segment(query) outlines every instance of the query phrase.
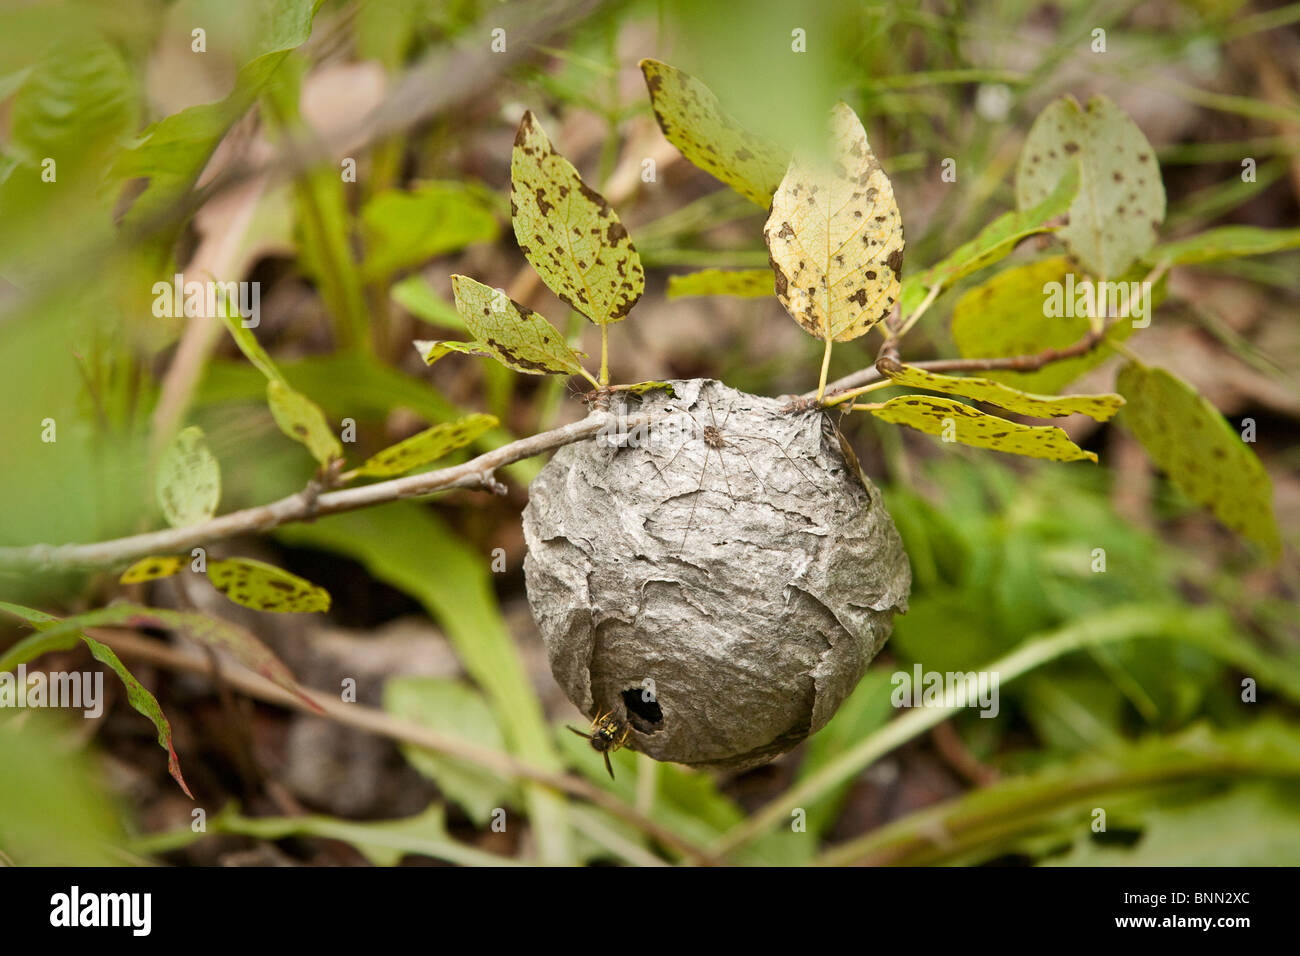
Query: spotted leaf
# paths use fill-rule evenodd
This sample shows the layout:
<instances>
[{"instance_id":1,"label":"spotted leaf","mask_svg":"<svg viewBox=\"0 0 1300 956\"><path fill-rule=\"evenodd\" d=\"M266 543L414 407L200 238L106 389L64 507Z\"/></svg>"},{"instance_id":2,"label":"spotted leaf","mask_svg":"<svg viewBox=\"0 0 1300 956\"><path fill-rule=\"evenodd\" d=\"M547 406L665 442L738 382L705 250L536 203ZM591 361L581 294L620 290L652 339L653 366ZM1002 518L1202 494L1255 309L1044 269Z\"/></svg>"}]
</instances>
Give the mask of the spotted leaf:
<instances>
[{"instance_id":1,"label":"spotted leaf","mask_svg":"<svg viewBox=\"0 0 1300 956\"><path fill-rule=\"evenodd\" d=\"M171 576L177 573L183 566L185 562L183 558L176 556L150 556L141 559L130 566L119 578L120 583L124 584L139 583Z\"/></svg>"},{"instance_id":2,"label":"spotted leaf","mask_svg":"<svg viewBox=\"0 0 1300 956\"><path fill-rule=\"evenodd\" d=\"M220 498L221 486L219 465L205 442L202 430L195 425L181 430L165 448L160 458L155 478L156 497L167 521L172 527L183 527L209 520L215 512Z\"/></svg>"},{"instance_id":3,"label":"spotted leaf","mask_svg":"<svg viewBox=\"0 0 1300 956\"><path fill-rule=\"evenodd\" d=\"M970 406L951 399L916 395L909 395L893 399L869 411L883 420L904 425L967 445L1009 453L1060 461L1083 460L1097 461L1096 454L1082 450L1059 427L1024 425L982 412Z\"/></svg>"},{"instance_id":4,"label":"spotted leaf","mask_svg":"<svg viewBox=\"0 0 1300 956\"><path fill-rule=\"evenodd\" d=\"M900 293L900 276L904 244L900 213L889 181L872 152L860 120L846 104L838 104L831 115L831 149L826 159L794 158L776 193L764 233L774 271L776 295L791 316L808 332L824 340L847 341L865 334L889 314Z\"/></svg>"},{"instance_id":5,"label":"spotted leaf","mask_svg":"<svg viewBox=\"0 0 1300 956\"><path fill-rule=\"evenodd\" d=\"M709 173L764 209L768 209L788 164L788 154L771 142L747 130L724 110L713 92L696 78L656 60L643 58L640 64L657 121L666 138L693 164Z\"/></svg>"},{"instance_id":6,"label":"spotted leaf","mask_svg":"<svg viewBox=\"0 0 1300 956\"><path fill-rule=\"evenodd\" d=\"M512 369L529 374L583 374L579 354L568 346L563 337L543 316L512 300L503 293L465 276L453 275L452 280L457 309L475 340L469 343L416 341L415 345L430 365L449 351L490 356Z\"/></svg>"},{"instance_id":7,"label":"spotted leaf","mask_svg":"<svg viewBox=\"0 0 1300 956\"><path fill-rule=\"evenodd\" d=\"M235 558L209 561L207 571L210 581L219 592L235 603L258 610L280 612L312 612L329 610L331 601L327 591L295 575L269 564L249 558Z\"/></svg>"},{"instance_id":8,"label":"spotted leaf","mask_svg":"<svg viewBox=\"0 0 1300 956\"><path fill-rule=\"evenodd\" d=\"M952 394L996 405L1011 412L1036 417L1060 417L1078 413L1086 415L1098 421L1107 421L1125 404L1121 395L1109 394L1046 396L1025 392L985 378L949 376L905 365L895 368L885 367L884 373L896 384Z\"/></svg>"},{"instance_id":9,"label":"spotted leaf","mask_svg":"<svg viewBox=\"0 0 1300 956\"><path fill-rule=\"evenodd\" d=\"M474 414L456 421L436 425L378 452L357 469L359 475L382 476L399 475L437 460L452 451L468 444L499 423L492 415Z\"/></svg>"},{"instance_id":10,"label":"spotted leaf","mask_svg":"<svg viewBox=\"0 0 1300 956\"><path fill-rule=\"evenodd\" d=\"M621 321L644 293L644 273L639 256L623 224L604 197L586 185L568 160L556 153L531 112L525 113L516 136L511 165L511 207L513 227L521 250L545 283L557 296L598 325Z\"/></svg>"},{"instance_id":11,"label":"spotted leaf","mask_svg":"<svg viewBox=\"0 0 1300 956\"><path fill-rule=\"evenodd\" d=\"M341 444L329 426L321 409L310 399L278 380L269 380L267 387L267 398L273 417L283 433L306 446L314 458L323 465L343 456Z\"/></svg>"},{"instance_id":12,"label":"spotted leaf","mask_svg":"<svg viewBox=\"0 0 1300 956\"><path fill-rule=\"evenodd\" d=\"M1165 214L1166 197L1154 151L1137 125L1115 104L1103 96L1092 97L1085 110L1068 95L1049 104L1036 119L1022 149L1017 170L1017 201L1023 211L1040 203L1054 191L1061 179L1076 167L1079 172L1079 190L1069 209L1069 221L1058 233L1085 269L1102 279L1115 279L1152 247Z\"/></svg>"},{"instance_id":13,"label":"spotted leaf","mask_svg":"<svg viewBox=\"0 0 1300 956\"><path fill-rule=\"evenodd\" d=\"M683 275L673 275L668 278L667 296L670 300L692 296L728 296L744 298L765 298L774 294L774 276L771 269L740 270L706 269Z\"/></svg>"},{"instance_id":14,"label":"spotted leaf","mask_svg":"<svg viewBox=\"0 0 1300 956\"><path fill-rule=\"evenodd\" d=\"M1166 472L1171 482L1193 501L1210 509L1226 526L1259 545L1275 560L1280 554L1281 544L1273 508L1271 479L1257 457L1217 409L1187 383L1162 369L1129 364L1120 371L1116 386L1128 402L1121 420L1131 429L1155 463Z\"/></svg>"}]
</instances>

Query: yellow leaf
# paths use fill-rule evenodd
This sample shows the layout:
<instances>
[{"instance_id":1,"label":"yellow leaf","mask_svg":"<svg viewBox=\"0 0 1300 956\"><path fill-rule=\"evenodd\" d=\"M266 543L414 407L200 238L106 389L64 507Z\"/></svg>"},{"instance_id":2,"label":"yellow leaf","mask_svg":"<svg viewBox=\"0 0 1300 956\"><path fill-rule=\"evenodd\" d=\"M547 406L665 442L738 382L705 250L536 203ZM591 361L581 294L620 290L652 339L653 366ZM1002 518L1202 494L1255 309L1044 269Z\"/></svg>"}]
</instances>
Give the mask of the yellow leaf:
<instances>
[{"instance_id":1,"label":"yellow leaf","mask_svg":"<svg viewBox=\"0 0 1300 956\"><path fill-rule=\"evenodd\" d=\"M1124 404L1124 399L1118 394L1103 394L1060 396L1044 396L1018 390L989 379L945 375L905 365L896 369L884 368L884 373L896 384L963 396L977 401L986 402L1017 413L1037 417L1059 417L1078 413L1086 415L1098 421L1108 421Z\"/></svg>"},{"instance_id":2,"label":"yellow leaf","mask_svg":"<svg viewBox=\"0 0 1300 956\"><path fill-rule=\"evenodd\" d=\"M904 242L900 215L891 184L872 152L860 120L843 102L834 108L831 121L831 147L826 160L795 157L777 191L764 233L775 275L776 295L793 318L807 331L824 340L845 341L860 337L888 316L899 296Z\"/></svg>"},{"instance_id":3,"label":"yellow leaf","mask_svg":"<svg viewBox=\"0 0 1300 956\"><path fill-rule=\"evenodd\" d=\"M598 325L621 321L644 293L644 273L640 258L623 224L605 198L584 183L570 162L556 152L530 111L525 113L517 134L511 162L511 206L513 229L522 252L549 288L566 303Z\"/></svg>"},{"instance_id":4,"label":"yellow leaf","mask_svg":"<svg viewBox=\"0 0 1300 956\"><path fill-rule=\"evenodd\" d=\"M130 566L119 578L120 583L125 584L138 583L168 577L177 573L185 563L183 558L176 556L150 556L141 559Z\"/></svg>"},{"instance_id":5,"label":"yellow leaf","mask_svg":"<svg viewBox=\"0 0 1300 956\"><path fill-rule=\"evenodd\" d=\"M640 63L656 118L665 136L691 163L708 172L765 210L770 207L773 195L786 169L789 156L775 145L747 130L724 110L713 92L696 78L656 60L644 58Z\"/></svg>"},{"instance_id":6,"label":"yellow leaf","mask_svg":"<svg viewBox=\"0 0 1300 956\"><path fill-rule=\"evenodd\" d=\"M774 294L774 278L771 269L741 270L706 269L682 275L673 275L668 278L667 296L670 300L690 296L707 296L720 295L747 298L764 298Z\"/></svg>"},{"instance_id":7,"label":"yellow leaf","mask_svg":"<svg viewBox=\"0 0 1300 956\"><path fill-rule=\"evenodd\" d=\"M295 575L269 564L249 558L237 558L208 561L208 577L217 590L235 603L258 610L280 612L306 612L327 611L330 606L330 596L325 590Z\"/></svg>"},{"instance_id":8,"label":"yellow leaf","mask_svg":"<svg viewBox=\"0 0 1300 956\"><path fill-rule=\"evenodd\" d=\"M335 458L342 458L342 447L329 426L320 408L309 398L277 380L269 380L267 388L268 403L275 421L283 433L306 446L316 460L323 465Z\"/></svg>"},{"instance_id":9,"label":"yellow leaf","mask_svg":"<svg viewBox=\"0 0 1300 956\"><path fill-rule=\"evenodd\" d=\"M498 424L498 420L492 415L474 414L453 422L438 424L376 453L357 469L358 475L389 476L398 475L437 460L452 451L471 443L484 432Z\"/></svg>"},{"instance_id":10,"label":"yellow leaf","mask_svg":"<svg viewBox=\"0 0 1300 956\"><path fill-rule=\"evenodd\" d=\"M951 399L913 395L893 399L869 411L883 420L908 426L932 435L976 447L987 448L1003 452L1060 461L1083 460L1097 461L1096 455L1081 449L1071 441L1064 431L1055 426L1028 426L990 415Z\"/></svg>"}]
</instances>

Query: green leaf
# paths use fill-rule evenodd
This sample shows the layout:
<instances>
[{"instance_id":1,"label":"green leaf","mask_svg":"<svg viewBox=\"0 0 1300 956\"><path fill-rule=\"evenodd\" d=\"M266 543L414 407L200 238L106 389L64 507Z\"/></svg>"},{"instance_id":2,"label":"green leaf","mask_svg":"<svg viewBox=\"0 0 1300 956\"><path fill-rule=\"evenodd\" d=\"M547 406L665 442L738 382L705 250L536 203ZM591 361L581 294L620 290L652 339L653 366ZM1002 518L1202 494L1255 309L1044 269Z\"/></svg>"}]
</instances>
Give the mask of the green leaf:
<instances>
[{"instance_id":1,"label":"green leaf","mask_svg":"<svg viewBox=\"0 0 1300 956\"><path fill-rule=\"evenodd\" d=\"M190 426L180 431L162 452L155 478L156 496L168 524L178 528L200 523L214 516L220 498L221 488L219 465L206 444L202 429L197 426Z\"/></svg>"},{"instance_id":2,"label":"green leaf","mask_svg":"<svg viewBox=\"0 0 1300 956\"><path fill-rule=\"evenodd\" d=\"M535 692L525 672L517 646L498 609L487 557L462 543L429 509L405 501L359 511L329 516L312 523L283 526L276 535L287 542L325 548L358 559L374 578L414 596L445 630L469 676L485 691L499 720L511 752L545 769L560 770L560 765ZM526 804L543 860L562 863L570 854L563 801L539 786L525 784Z\"/></svg>"},{"instance_id":3,"label":"green leaf","mask_svg":"<svg viewBox=\"0 0 1300 956\"><path fill-rule=\"evenodd\" d=\"M1266 254L1300 247L1300 229L1266 229L1249 226L1225 226L1206 231L1186 238L1157 246L1146 257L1149 262L1166 262L1171 265L1191 265Z\"/></svg>"},{"instance_id":4,"label":"green leaf","mask_svg":"<svg viewBox=\"0 0 1300 956\"><path fill-rule=\"evenodd\" d=\"M257 340L250 328L245 326L237 315L232 315L228 306L219 309L223 321L241 352L268 380L278 382L283 385L287 385L283 376L269 355Z\"/></svg>"},{"instance_id":5,"label":"green leaf","mask_svg":"<svg viewBox=\"0 0 1300 956\"><path fill-rule=\"evenodd\" d=\"M809 333L826 341L847 341L863 335L888 316L899 296L904 241L901 218L891 184L871 150L860 120L846 104L840 103L833 109L830 126L831 144L827 159L795 157L775 194L764 234L774 272L777 297L790 315Z\"/></svg>"},{"instance_id":6,"label":"green leaf","mask_svg":"<svg viewBox=\"0 0 1300 956\"><path fill-rule=\"evenodd\" d=\"M668 280L667 296L670 300L692 296L710 296L719 295L746 298L764 298L775 294L774 275L770 269L740 270L706 269L684 275L671 275Z\"/></svg>"},{"instance_id":7,"label":"green leaf","mask_svg":"<svg viewBox=\"0 0 1300 956\"><path fill-rule=\"evenodd\" d=\"M522 252L549 288L566 303L598 325L621 321L644 293L644 273L639 256L623 224L607 201L583 182L570 162L556 153L530 111L525 113L516 137L511 166L511 208L514 231Z\"/></svg>"},{"instance_id":8,"label":"green leaf","mask_svg":"<svg viewBox=\"0 0 1300 956\"><path fill-rule=\"evenodd\" d=\"M453 303L449 302L440 296L423 276L412 275L393 285L390 290L391 297L396 303L416 317L436 326L458 330L465 329L465 323Z\"/></svg>"},{"instance_id":9,"label":"green leaf","mask_svg":"<svg viewBox=\"0 0 1300 956\"><path fill-rule=\"evenodd\" d=\"M330 595L322 588L275 566L251 558L234 558L208 561L206 573L216 590L237 604L262 611L307 613L328 611L331 603Z\"/></svg>"},{"instance_id":10,"label":"green leaf","mask_svg":"<svg viewBox=\"0 0 1300 956\"><path fill-rule=\"evenodd\" d=\"M902 313L905 317L914 311L932 287L937 285L941 292L960 279L1001 260L1025 239L1037 234L1054 232L1062 226L1061 221L1078 191L1078 171L1070 169L1062 178L1050 195L1028 210L1005 213L944 259L923 272L910 274L902 283Z\"/></svg>"},{"instance_id":11,"label":"green leaf","mask_svg":"<svg viewBox=\"0 0 1300 956\"><path fill-rule=\"evenodd\" d=\"M467 445L499 422L491 415L475 414L451 423L441 423L393 445L373 455L357 469L357 474L380 477L399 475L437 460L452 451Z\"/></svg>"},{"instance_id":12,"label":"green leaf","mask_svg":"<svg viewBox=\"0 0 1300 956\"><path fill-rule=\"evenodd\" d=\"M316 460L323 466L343 455L341 444L330 428L320 408L307 397L277 380L267 382L267 400L275 421L283 433L306 446Z\"/></svg>"},{"instance_id":13,"label":"green leaf","mask_svg":"<svg viewBox=\"0 0 1300 956\"><path fill-rule=\"evenodd\" d=\"M651 391L662 390L667 392L670 397L675 395L672 383L661 381L646 381L627 385L612 386L610 391L625 391L635 395L643 395Z\"/></svg>"},{"instance_id":14,"label":"green leaf","mask_svg":"<svg viewBox=\"0 0 1300 956\"><path fill-rule=\"evenodd\" d=\"M158 733L158 743L168 754L168 771L188 797L194 798L184 780L173 745L171 728L156 699L123 664L111 648L84 633L78 625L67 619L62 620L36 610L0 601L1 608L23 619L38 629L38 636L46 636L61 648L72 647L78 638L85 643L96 660L109 666L123 682L130 705L153 722ZM0 663L0 671L9 670L10 666ZM48 645L40 654L57 648ZM14 660L12 668L25 661ZM38 653L26 659L37 657ZM6 660L12 655L7 653Z\"/></svg>"},{"instance_id":15,"label":"green leaf","mask_svg":"<svg viewBox=\"0 0 1300 956\"><path fill-rule=\"evenodd\" d=\"M1171 481L1194 502L1208 508L1230 529L1261 546L1274 561L1281 556L1281 543L1273 509L1271 480L1257 457L1213 405L1184 381L1162 369L1128 363L1119 373L1116 386L1128 401L1122 420L1135 434L1154 462L1167 473Z\"/></svg>"},{"instance_id":16,"label":"green leaf","mask_svg":"<svg viewBox=\"0 0 1300 956\"><path fill-rule=\"evenodd\" d=\"M690 162L714 176L765 210L771 207L773 196L786 172L789 156L776 145L748 131L724 110L714 93L696 78L654 59L642 59L640 64L657 121L665 136Z\"/></svg>"},{"instance_id":17,"label":"green leaf","mask_svg":"<svg viewBox=\"0 0 1300 956\"><path fill-rule=\"evenodd\" d=\"M1083 315L1049 317L1045 308L1047 283L1064 283L1071 267L1068 258L1056 257L1004 270L984 283L964 293L953 308L952 336L962 356L970 359L1038 354L1048 349L1063 349L1076 343L1090 332L1090 320ZM1110 353L1104 348L1096 348L1079 357L1053 362L1034 372L992 371L985 373L988 378L1032 392L1052 394L1105 360ZM1106 338L1120 342L1133 333L1133 322L1121 320L1110 325ZM1155 308L1165 286L1154 286L1148 308Z\"/></svg>"},{"instance_id":18,"label":"green leaf","mask_svg":"<svg viewBox=\"0 0 1300 956\"><path fill-rule=\"evenodd\" d=\"M1061 179L1077 166L1080 179L1078 194L1069 209L1069 222L1058 233L1084 267L1101 279L1115 279L1153 246L1167 206L1156 155L1143 133L1121 109L1103 95L1091 98L1085 110L1069 95L1051 103L1036 119L1022 150L1017 171L1017 204L1022 211L1037 205L1053 193Z\"/></svg>"},{"instance_id":19,"label":"green leaf","mask_svg":"<svg viewBox=\"0 0 1300 956\"><path fill-rule=\"evenodd\" d=\"M365 247L362 274L369 281L380 279L402 269L422 264L428 260L463 248L471 243L496 240L499 226L490 198L481 187L453 181L424 183L411 191L389 190L379 193L362 208L361 217Z\"/></svg>"},{"instance_id":20,"label":"green leaf","mask_svg":"<svg viewBox=\"0 0 1300 956\"><path fill-rule=\"evenodd\" d=\"M582 368L578 354L566 344L562 335L543 316L511 300L504 294L465 276L454 275L452 281L457 308L476 341L470 343L417 341L416 346L429 365L450 351L490 356L512 369L529 374L582 374Z\"/></svg>"},{"instance_id":21,"label":"green leaf","mask_svg":"<svg viewBox=\"0 0 1300 956\"><path fill-rule=\"evenodd\" d=\"M119 677L125 686L129 703L138 712L150 719L155 726L159 745L168 752L168 772L186 794L193 799L193 795L184 780L173 744L171 727L154 696L123 664L111 648L83 633L82 638L95 658L110 667Z\"/></svg>"},{"instance_id":22,"label":"green leaf","mask_svg":"<svg viewBox=\"0 0 1300 956\"><path fill-rule=\"evenodd\" d=\"M460 681L423 677L399 677L386 681L383 693L383 708L394 715L491 750L504 751L504 741L491 709L480 693ZM417 771L435 781L445 797L461 806L477 825L484 827L490 822L494 809L514 803L517 798L511 783L473 764L404 744L402 753Z\"/></svg>"},{"instance_id":23,"label":"green leaf","mask_svg":"<svg viewBox=\"0 0 1300 956\"><path fill-rule=\"evenodd\" d=\"M884 372L895 384L958 395L978 401L993 404L1012 412L1035 417L1058 417L1076 414L1084 414L1098 421L1107 421L1124 405L1123 397L1113 394L1075 395L1058 397L1033 394L1009 387L985 378L944 375L904 365L896 368L885 367Z\"/></svg>"},{"instance_id":24,"label":"green leaf","mask_svg":"<svg viewBox=\"0 0 1300 956\"><path fill-rule=\"evenodd\" d=\"M180 571L185 564L185 559L178 556L150 556L141 559L131 565L119 578L119 583L126 584L140 583L172 576Z\"/></svg>"},{"instance_id":25,"label":"green leaf","mask_svg":"<svg viewBox=\"0 0 1300 956\"><path fill-rule=\"evenodd\" d=\"M1081 449L1071 441L1064 431L1055 426L1028 426L987 414L955 400L928 396L912 395L892 399L880 407L871 407L870 412L885 421L908 426L932 435L950 435L952 440L967 445L1027 456L1061 461L1084 460L1097 461L1097 455Z\"/></svg>"}]
</instances>

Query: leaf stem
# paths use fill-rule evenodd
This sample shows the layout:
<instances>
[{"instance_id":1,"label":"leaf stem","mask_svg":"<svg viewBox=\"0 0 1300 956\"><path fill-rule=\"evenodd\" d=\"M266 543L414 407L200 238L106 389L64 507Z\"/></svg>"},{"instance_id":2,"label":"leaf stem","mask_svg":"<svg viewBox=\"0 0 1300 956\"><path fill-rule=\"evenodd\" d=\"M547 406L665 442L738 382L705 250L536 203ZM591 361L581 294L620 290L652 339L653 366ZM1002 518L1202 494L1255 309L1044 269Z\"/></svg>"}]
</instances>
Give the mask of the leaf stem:
<instances>
[{"instance_id":1,"label":"leaf stem","mask_svg":"<svg viewBox=\"0 0 1300 956\"><path fill-rule=\"evenodd\" d=\"M820 372L819 383L816 399L817 403L821 403L825 391L833 341L829 336L825 341L825 349Z\"/></svg>"},{"instance_id":2,"label":"leaf stem","mask_svg":"<svg viewBox=\"0 0 1300 956\"><path fill-rule=\"evenodd\" d=\"M609 381L608 366L608 324L603 322L600 326L601 332L601 365L599 379L597 383L597 387L603 387L607 385Z\"/></svg>"},{"instance_id":3,"label":"leaf stem","mask_svg":"<svg viewBox=\"0 0 1300 956\"><path fill-rule=\"evenodd\" d=\"M893 386L895 384L890 378L879 381L856 388L837 393L832 397L823 402L823 407L832 407L866 393Z\"/></svg>"},{"instance_id":4,"label":"leaf stem","mask_svg":"<svg viewBox=\"0 0 1300 956\"><path fill-rule=\"evenodd\" d=\"M942 287L942 283L935 283L929 290L926 296L914 311L890 337L895 338L900 338L904 335L918 322L938 296Z\"/></svg>"}]
</instances>

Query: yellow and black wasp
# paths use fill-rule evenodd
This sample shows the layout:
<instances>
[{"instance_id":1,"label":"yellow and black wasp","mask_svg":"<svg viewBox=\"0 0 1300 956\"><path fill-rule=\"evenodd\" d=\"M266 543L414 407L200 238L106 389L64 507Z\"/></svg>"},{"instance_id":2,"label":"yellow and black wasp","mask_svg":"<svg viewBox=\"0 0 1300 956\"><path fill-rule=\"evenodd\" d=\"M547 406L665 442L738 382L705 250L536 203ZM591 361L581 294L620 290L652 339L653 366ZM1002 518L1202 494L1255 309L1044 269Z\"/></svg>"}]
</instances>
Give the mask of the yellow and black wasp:
<instances>
[{"instance_id":1,"label":"yellow and black wasp","mask_svg":"<svg viewBox=\"0 0 1300 956\"><path fill-rule=\"evenodd\" d=\"M613 710L596 717L592 722L590 732L584 732L566 724L570 731L588 740L592 747L604 757L604 762L611 779L615 779L609 754L623 747L631 731L630 725L622 719L614 715Z\"/></svg>"}]
</instances>

